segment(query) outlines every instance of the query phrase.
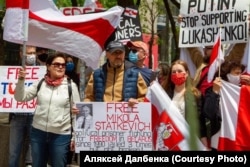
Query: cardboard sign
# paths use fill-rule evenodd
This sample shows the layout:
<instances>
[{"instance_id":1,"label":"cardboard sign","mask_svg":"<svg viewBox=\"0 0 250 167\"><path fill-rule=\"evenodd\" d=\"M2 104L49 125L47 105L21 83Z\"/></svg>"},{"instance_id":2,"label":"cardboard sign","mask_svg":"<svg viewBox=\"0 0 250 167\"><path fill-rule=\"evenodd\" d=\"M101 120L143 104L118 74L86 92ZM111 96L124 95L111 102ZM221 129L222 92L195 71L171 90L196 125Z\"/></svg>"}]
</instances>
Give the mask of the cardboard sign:
<instances>
[{"instance_id":1,"label":"cardboard sign","mask_svg":"<svg viewBox=\"0 0 250 167\"><path fill-rule=\"evenodd\" d=\"M122 42L125 44L129 41L135 41L139 40L142 41L142 33L140 21L138 8L136 7L126 7L124 10L124 11L121 18L120 24L117 28L116 32L115 33L115 40L117 40Z\"/></svg>"},{"instance_id":2,"label":"cardboard sign","mask_svg":"<svg viewBox=\"0 0 250 167\"><path fill-rule=\"evenodd\" d=\"M91 151L100 150L125 151L132 150L136 151L143 150L152 150L152 141L151 118L151 103L142 102L137 104L132 107L128 107L128 102L94 102L90 103L82 102L80 103L76 103L76 107L80 110L80 114L77 115L75 123L75 136L76 152L78 153L85 150Z\"/></svg>"},{"instance_id":3,"label":"cardboard sign","mask_svg":"<svg viewBox=\"0 0 250 167\"><path fill-rule=\"evenodd\" d=\"M1 80L0 89L1 90L0 97L0 112L34 112L36 105L36 99L26 102L18 102L14 99L14 95L15 85L17 83L18 79L18 74L21 67L19 66L0 66L0 82ZM46 67L44 66L28 66L27 65L26 70L25 86L29 86L33 84L33 82L37 82L42 78L43 78L46 72Z\"/></svg>"},{"instance_id":4,"label":"cardboard sign","mask_svg":"<svg viewBox=\"0 0 250 167\"><path fill-rule=\"evenodd\" d=\"M213 45L215 42L216 37L219 32L219 28L221 27L221 40L222 44L237 43L242 43L247 42L248 36L248 17L250 1L248 0L224 0L226 1L218 0L187 0L181 1L181 5L180 14L182 15L183 19L180 25L179 47L193 47Z\"/></svg>"}]
</instances>

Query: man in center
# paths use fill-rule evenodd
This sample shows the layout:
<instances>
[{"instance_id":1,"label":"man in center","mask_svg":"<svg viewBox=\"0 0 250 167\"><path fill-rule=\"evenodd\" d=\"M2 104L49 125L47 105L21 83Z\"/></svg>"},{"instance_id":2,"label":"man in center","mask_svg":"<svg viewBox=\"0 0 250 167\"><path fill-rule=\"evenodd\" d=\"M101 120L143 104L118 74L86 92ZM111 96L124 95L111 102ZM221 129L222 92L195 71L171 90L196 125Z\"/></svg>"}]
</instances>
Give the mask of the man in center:
<instances>
[{"instance_id":1,"label":"man in center","mask_svg":"<svg viewBox=\"0 0 250 167\"><path fill-rule=\"evenodd\" d=\"M125 49L124 45L120 42L116 41L112 41L107 44L106 50L106 54L107 62L100 68L94 71L91 76L85 90L85 96L84 101L86 102L90 101L109 102L119 102L124 101L128 102L128 105L132 106L139 102L143 102L145 96L147 91L147 86L142 76L138 70L135 70L136 66L132 63L125 60Z\"/></svg>"}]
</instances>

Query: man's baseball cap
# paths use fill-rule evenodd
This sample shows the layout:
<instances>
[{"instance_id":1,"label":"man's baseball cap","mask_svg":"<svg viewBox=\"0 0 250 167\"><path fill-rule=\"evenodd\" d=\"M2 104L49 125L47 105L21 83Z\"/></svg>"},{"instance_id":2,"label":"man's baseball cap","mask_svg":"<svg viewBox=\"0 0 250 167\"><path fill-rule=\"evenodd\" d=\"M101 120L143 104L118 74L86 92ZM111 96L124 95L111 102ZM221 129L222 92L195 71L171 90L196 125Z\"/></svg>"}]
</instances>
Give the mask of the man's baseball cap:
<instances>
[{"instance_id":1,"label":"man's baseball cap","mask_svg":"<svg viewBox=\"0 0 250 167\"><path fill-rule=\"evenodd\" d=\"M148 52L148 48L147 44L141 41L129 41L128 40L127 45L130 49L131 47L142 48L147 54Z\"/></svg>"},{"instance_id":2,"label":"man's baseball cap","mask_svg":"<svg viewBox=\"0 0 250 167\"><path fill-rule=\"evenodd\" d=\"M113 41L109 42L106 48L106 52L107 51L111 53L113 53L115 51L119 50L123 52L125 52L125 48L123 44L124 43L122 43L118 41Z\"/></svg>"}]
</instances>

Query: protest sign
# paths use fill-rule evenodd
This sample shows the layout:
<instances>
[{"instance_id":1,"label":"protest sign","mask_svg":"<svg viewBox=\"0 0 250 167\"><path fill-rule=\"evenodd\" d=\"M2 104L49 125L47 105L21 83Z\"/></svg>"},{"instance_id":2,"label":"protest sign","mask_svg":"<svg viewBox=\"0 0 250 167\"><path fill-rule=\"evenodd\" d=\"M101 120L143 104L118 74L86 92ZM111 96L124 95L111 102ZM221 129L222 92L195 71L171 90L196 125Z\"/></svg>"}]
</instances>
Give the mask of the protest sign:
<instances>
[{"instance_id":1,"label":"protest sign","mask_svg":"<svg viewBox=\"0 0 250 167\"><path fill-rule=\"evenodd\" d=\"M141 150L150 151L152 150L152 143L151 120L151 103L145 102L140 103L136 104L132 107L128 107L128 102L96 102L88 103L84 102L80 102L75 105L80 111L76 118L75 133L75 138L76 152L78 153L85 150L92 151L98 150L109 151L128 151L130 150L137 151Z\"/></svg>"},{"instance_id":2,"label":"protest sign","mask_svg":"<svg viewBox=\"0 0 250 167\"><path fill-rule=\"evenodd\" d=\"M15 85L17 83L18 79L18 74L21 67L19 66L0 66L0 77L1 85L0 83L1 88L0 99L0 112L34 112L36 105L36 99L26 102L18 102L14 99L14 95ZM45 75L46 71L46 67L44 66L26 66L26 71L25 86L29 86L35 82L40 80Z\"/></svg>"},{"instance_id":3,"label":"protest sign","mask_svg":"<svg viewBox=\"0 0 250 167\"><path fill-rule=\"evenodd\" d=\"M121 17L120 23L116 30L115 35L115 40L117 40L122 42L125 44L129 41L142 41L142 33L140 21L139 12L137 7L126 7Z\"/></svg>"},{"instance_id":4,"label":"protest sign","mask_svg":"<svg viewBox=\"0 0 250 167\"><path fill-rule=\"evenodd\" d=\"M83 7L61 7L60 10L65 16L76 15L80 15L89 13L93 13L102 12L106 10L105 8L99 8Z\"/></svg>"},{"instance_id":5,"label":"protest sign","mask_svg":"<svg viewBox=\"0 0 250 167\"><path fill-rule=\"evenodd\" d=\"M215 42L216 36L219 31L220 26L221 28L221 40L222 44L237 43L243 43L247 42L248 36L248 17L250 1L248 0L188 0L184 1L181 1L181 6L180 13L183 19L180 25L179 43L179 47L195 47L213 45Z\"/></svg>"}]
</instances>

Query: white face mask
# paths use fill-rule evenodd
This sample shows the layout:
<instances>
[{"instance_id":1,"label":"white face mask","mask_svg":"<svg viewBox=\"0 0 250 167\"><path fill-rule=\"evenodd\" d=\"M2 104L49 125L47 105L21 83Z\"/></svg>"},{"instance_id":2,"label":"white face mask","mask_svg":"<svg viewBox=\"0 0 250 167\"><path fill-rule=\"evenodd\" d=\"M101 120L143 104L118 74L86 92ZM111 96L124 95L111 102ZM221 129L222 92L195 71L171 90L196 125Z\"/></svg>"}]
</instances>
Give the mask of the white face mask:
<instances>
[{"instance_id":1,"label":"white face mask","mask_svg":"<svg viewBox=\"0 0 250 167\"><path fill-rule=\"evenodd\" d=\"M31 55L26 55L26 63L29 65L35 65L36 63L36 55L34 54L29 54Z\"/></svg>"},{"instance_id":2,"label":"white face mask","mask_svg":"<svg viewBox=\"0 0 250 167\"><path fill-rule=\"evenodd\" d=\"M238 85L240 84L240 75L233 75L229 73L230 74L227 74L228 81L233 84Z\"/></svg>"}]
</instances>

